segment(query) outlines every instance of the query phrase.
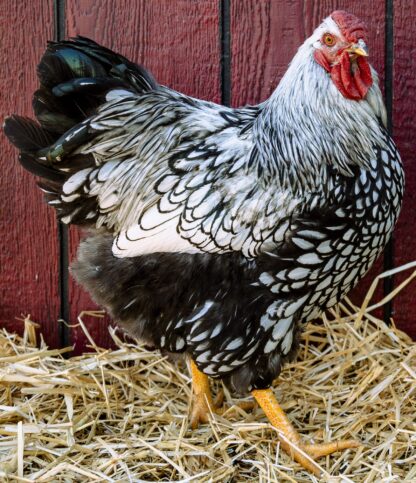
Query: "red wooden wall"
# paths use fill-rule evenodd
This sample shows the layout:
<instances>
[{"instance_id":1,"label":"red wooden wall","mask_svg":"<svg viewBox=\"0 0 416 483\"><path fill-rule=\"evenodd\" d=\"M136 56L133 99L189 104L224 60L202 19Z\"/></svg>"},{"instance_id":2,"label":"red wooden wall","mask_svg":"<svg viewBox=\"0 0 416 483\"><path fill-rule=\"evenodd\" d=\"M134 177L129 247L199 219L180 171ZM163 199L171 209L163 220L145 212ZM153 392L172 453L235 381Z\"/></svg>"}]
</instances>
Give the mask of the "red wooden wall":
<instances>
[{"instance_id":1,"label":"red wooden wall","mask_svg":"<svg viewBox=\"0 0 416 483\"><path fill-rule=\"evenodd\" d=\"M0 47L3 64L0 79L0 103L2 116L15 112L30 115L30 96L36 85L36 65L47 39L80 34L90 37L149 67L159 82L191 95L218 102L229 102L235 106L262 101L268 97L280 79L297 48L319 22L333 10L341 8L351 11L368 22L371 33L369 44L373 63L381 75L387 98L393 100L390 116L393 133L404 159L407 182L404 207L394 239L393 252L386 255L384 262L385 266L402 264L416 258L416 178L414 120L416 112L416 3L404 0L232 0L67 0L3 0L0 15ZM23 325L14 318L29 312L41 325L47 342L55 347L68 342L75 343L77 351L83 350L86 340L79 328L65 329L55 323L60 316L75 324L79 311L95 308L88 296L72 281L66 270L67 260L74 256L80 236L75 228L59 234L53 211L45 206L32 178L17 165L16 154L1 134L0 139L1 186L0 325L19 330ZM416 337L416 326L413 315L416 311L415 289L410 286L394 301L392 308L396 324ZM87 326L98 344L109 345L106 322L86 317ZM383 269L383 259L353 295L358 302L373 277ZM404 277L396 277L394 284L398 284ZM384 295L382 286L377 296Z\"/></svg>"},{"instance_id":2,"label":"red wooden wall","mask_svg":"<svg viewBox=\"0 0 416 483\"><path fill-rule=\"evenodd\" d=\"M30 313L33 319L42 323L42 329L51 345L60 345L60 335L56 321L60 315L59 250L58 230L55 215L43 202L42 197L35 186L33 177L18 166L16 152L0 132L0 182L1 190L0 213L0 234L1 238L0 265L0 326L5 326L9 329L22 328L22 324L15 321L15 317ZM0 101L2 121L5 115L16 112L25 115L31 115L31 93L37 88L36 61L42 54L46 41L54 36L53 0L36 0L15 2L12 0L1 3L0 14L0 58L2 63L0 78Z\"/></svg>"}]
</instances>

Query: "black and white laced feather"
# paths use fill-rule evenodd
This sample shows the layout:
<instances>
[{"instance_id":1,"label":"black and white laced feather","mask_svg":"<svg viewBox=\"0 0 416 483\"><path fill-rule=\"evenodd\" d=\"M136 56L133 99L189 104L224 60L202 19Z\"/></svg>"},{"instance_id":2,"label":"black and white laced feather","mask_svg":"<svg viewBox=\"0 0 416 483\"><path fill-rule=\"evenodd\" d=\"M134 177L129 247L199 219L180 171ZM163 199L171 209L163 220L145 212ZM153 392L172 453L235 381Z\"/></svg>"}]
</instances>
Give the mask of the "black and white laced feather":
<instances>
[{"instance_id":1,"label":"black and white laced feather","mask_svg":"<svg viewBox=\"0 0 416 483\"><path fill-rule=\"evenodd\" d=\"M40 126L25 118L13 117L6 122L5 132L21 151L21 163L42 178L40 185L63 222L88 226L89 234L80 246L73 274L124 328L162 350L189 354L207 375L221 377L239 392L268 387L279 373L282 363L295 352L300 325L338 302L367 271L387 243L399 213L403 190L403 173L399 155L385 128L385 113L375 71L375 81L364 101L349 101L338 92L325 71L312 59L311 50L324 24L301 47L272 97L259 106L234 109L191 98L157 84L143 68L85 38L50 44L39 68L41 87L35 94L34 107Z\"/></svg>"}]
</instances>

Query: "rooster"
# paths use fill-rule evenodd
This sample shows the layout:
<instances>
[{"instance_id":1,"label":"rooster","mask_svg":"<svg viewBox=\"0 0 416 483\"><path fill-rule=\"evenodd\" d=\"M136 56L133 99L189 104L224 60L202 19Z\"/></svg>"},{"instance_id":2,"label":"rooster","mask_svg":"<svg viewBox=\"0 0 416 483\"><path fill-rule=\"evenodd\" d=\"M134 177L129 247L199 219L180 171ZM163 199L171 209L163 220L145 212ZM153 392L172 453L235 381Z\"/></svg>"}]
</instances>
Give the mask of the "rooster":
<instances>
[{"instance_id":1,"label":"rooster","mask_svg":"<svg viewBox=\"0 0 416 483\"><path fill-rule=\"evenodd\" d=\"M4 131L19 151L22 166L42 179L39 184L63 223L86 226L88 232L80 245L71 273L126 331L167 353L181 353L189 357L193 381L193 406L191 421L194 428L215 410L207 377L220 378L236 393L251 393L279 432L283 448L309 471L319 473L316 458L359 445L351 440L312 445L303 443L269 388L286 361L295 356L303 324L337 303L369 269L388 242L401 207L404 179L399 154L386 129L386 114L376 73L368 61L366 26L352 14L335 10L300 47L272 96L260 105L235 109L192 98L158 84L148 71L84 37L49 44L37 70L41 87L35 92L33 104L38 123L15 115L6 120Z\"/></svg>"}]
</instances>

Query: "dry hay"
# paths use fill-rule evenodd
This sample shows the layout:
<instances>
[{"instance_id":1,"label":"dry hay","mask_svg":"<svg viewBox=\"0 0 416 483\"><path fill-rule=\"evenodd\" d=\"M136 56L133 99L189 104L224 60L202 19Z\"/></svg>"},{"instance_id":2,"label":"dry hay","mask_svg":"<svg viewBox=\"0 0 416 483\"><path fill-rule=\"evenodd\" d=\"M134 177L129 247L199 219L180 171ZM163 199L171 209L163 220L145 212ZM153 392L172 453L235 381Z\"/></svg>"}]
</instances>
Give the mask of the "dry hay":
<instances>
[{"instance_id":1,"label":"dry hay","mask_svg":"<svg viewBox=\"0 0 416 483\"><path fill-rule=\"evenodd\" d=\"M36 348L35 324L26 318L24 338L2 331L0 338L0 481L68 482L85 481L157 481L240 482L252 479L256 481L307 482L319 480L304 471L279 449L276 430L267 423L260 408L246 412L234 405L222 416L215 416L210 423L193 432L188 426L191 382L185 367L179 370L159 354L120 340L117 330L111 331L117 350L101 350L90 340L94 352L67 359L62 355L70 349L50 350L42 343ZM372 313L382 302L368 307L377 279L360 310L347 300L335 311L307 325L298 360L285 368L275 385L275 393L295 425L307 439L319 442L339 438L355 438L363 443L363 447L319 460L325 473L320 481L341 482L393 482L416 481L416 346L405 334L375 318ZM235 401L226 393L228 403ZM415 277L415 271L405 283ZM402 269L415 267L414 263Z\"/></svg>"}]
</instances>

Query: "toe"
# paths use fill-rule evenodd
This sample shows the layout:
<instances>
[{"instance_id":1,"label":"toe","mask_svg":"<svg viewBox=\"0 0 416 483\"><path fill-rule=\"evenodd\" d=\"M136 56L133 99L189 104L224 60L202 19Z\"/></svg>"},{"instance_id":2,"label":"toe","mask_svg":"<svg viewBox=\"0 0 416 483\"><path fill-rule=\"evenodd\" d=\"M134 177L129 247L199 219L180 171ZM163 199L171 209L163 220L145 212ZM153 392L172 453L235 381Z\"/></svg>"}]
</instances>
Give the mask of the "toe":
<instances>
[{"instance_id":1,"label":"toe","mask_svg":"<svg viewBox=\"0 0 416 483\"><path fill-rule=\"evenodd\" d=\"M208 423L209 419L209 412L201 413L203 412L197 411L193 411L192 415L191 416L191 421L190 421L192 430L196 430L198 428L200 423L204 424Z\"/></svg>"},{"instance_id":2,"label":"toe","mask_svg":"<svg viewBox=\"0 0 416 483\"><path fill-rule=\"evenodd\" d=\"M360 447L361 445L360 443L354 440L347 440L343 441L337 441L328 443L318 444L312 444L304 445L303 449L314 459L329 455L335 452L342 451L348 449Z\"/></svg>"},{"instance_id":3,"label":"toe","mask_svg":"<svg viewBox=\"0 0 416 483\"><path fill-rule=\"evenodd\" d=\"M223 405L225 394L224 396L224 391L221 389L218 393L213 403L215 409L221 409Z\"/></svg>"},{"instance_id":4,"label":"toe","mask_svg":"<svg viewBox=\"0 0 416 483\"><path fill-rule=\"evenodd\" d=\"M212 409L208 403L205 398L199 397L200 398L195 398L193 406L190 420L192 429L197 429L200 423L205 424L209 422L210 414L211 416Z\"/></svg>"}]
</instances>

